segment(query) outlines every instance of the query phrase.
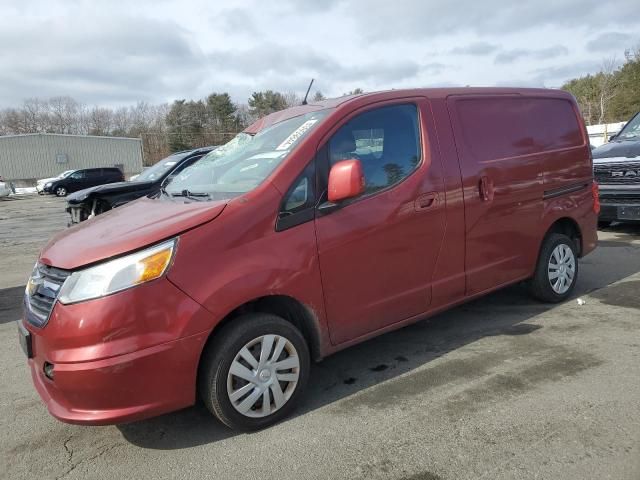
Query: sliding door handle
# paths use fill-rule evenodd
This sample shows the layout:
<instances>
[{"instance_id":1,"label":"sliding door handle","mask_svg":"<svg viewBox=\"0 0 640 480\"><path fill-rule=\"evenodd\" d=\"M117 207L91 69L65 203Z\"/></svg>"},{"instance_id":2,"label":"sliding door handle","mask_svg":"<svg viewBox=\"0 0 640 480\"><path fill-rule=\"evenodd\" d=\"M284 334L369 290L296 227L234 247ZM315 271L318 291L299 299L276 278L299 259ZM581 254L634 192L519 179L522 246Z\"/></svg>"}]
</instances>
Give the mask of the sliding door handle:
<instances>
[{"instance_id":1,"label":"sliding door handle","mask_svg":"<svg viewBox=\"0 0 640 480\"><path fill-rule=\"evenodd\" d=\"M481 200L486 201L492 201L494 197L494 186L493 182L490 177L486 176L480 177L479 186L479 192Z\"/></svg>"}]
</instances>

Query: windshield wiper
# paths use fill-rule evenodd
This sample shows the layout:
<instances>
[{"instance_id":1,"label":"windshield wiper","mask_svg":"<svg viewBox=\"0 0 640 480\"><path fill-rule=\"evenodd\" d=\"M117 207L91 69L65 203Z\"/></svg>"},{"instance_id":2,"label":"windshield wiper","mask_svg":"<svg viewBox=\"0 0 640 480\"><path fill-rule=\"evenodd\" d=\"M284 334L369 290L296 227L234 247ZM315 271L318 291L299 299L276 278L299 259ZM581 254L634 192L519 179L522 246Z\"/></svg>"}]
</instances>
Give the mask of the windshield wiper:
<instances>
[{"instance_id":1,"label":"windshield wiper","mask_svg":"<svg viewBox=\"0 0 640 480\"><path fill-rule=\"evenodd\" d=\"M201 198L209 198L212 196L208 193L204 192L192 192L187 189L183 189L182 191L173 193L168 192L167 190L163 188L162 191L171 197L182 197L189 198L197 200Z\"/></svg>"}]
</instances>

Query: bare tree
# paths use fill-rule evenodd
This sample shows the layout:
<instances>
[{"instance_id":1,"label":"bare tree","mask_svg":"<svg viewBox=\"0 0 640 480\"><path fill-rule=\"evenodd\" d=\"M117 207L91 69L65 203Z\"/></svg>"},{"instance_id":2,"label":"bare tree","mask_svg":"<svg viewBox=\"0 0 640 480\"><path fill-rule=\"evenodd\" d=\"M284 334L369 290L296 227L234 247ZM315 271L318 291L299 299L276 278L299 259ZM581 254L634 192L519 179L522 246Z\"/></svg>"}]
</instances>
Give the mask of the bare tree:
<instances>
[{"instance_id":1,"label":"bare tree","mask_svg":"<svg viewBox=\"0 0 640 480\"><path fill-rule=\"evenodd\" d=\"M302 97L295 92L291 91L289 91L283 95L284 97L285 103L287 108L290 107L301 105L302 101Z\"/></svg>"},{"instance_id":2,"label":"bare tree","mask_svg":"<svg viewBox=\"0 0 640 480\"><path fill-rule=\"evenodd\" d=\"M113 129L112 133L116 136L126 136L128 131L131 129L132 124L129 113L129 109L126 107L120 107L114 111L113 118Z\"/></svg>"},{"instance_id":3,"label":"bare tree","mask_svg":"<svg viewBox=\"0 0 640 480\"><path fill-rule=\"evenodd\" d=\"M616 75L615 77L616 65L616 61L615 57L612 57L603 61L601 70L596 77L597 79L599 107L599 116L598 123L600 124L605 123L610 101L616 96L617 92Z\"/></svg>"},{"instance_id":4,"label":"bare tree","mask_svg":"<svg viewBox=\"0 0 640 480\"><path fill-rule=\"evenodd\" d=\"M110 134L113 128L114 123L113 118L114 114L112 110L108 108L102 108L95 105L88 113L88 133L92 135L97 135L101 136Z\"/></svg>"},{"instance_id":5,"label":"bare tree","mask_svg":"<svg viewBox=\"0 0 640 480\"><path fill-rule=\"evenodd\" d=\"M52 126L55 133L70 134L79 133L78 122L78 116L80 108L80 104L72 98L67 96L61 96L59 97L54 97L49 100L49 111L52 118Z\"/></svg>"},{"instance_id":6,"label":"bare tree","mask_svg":"<svg viewBox=\"0 0 640 480\"><path fill-rule=\"evenodd\" d=\"M16 109L7 109L4 113L4 118L5 128L9 133L14 134L20 134L29 133L28 130L23 112Z\"/></svg>"},{"instance_id":7,"label":"bare tree","mask_svg":"<svg viewBox=\"0 0 640 480\"><path fill-rule=\"evenodd\" d=\"M26 130L30 132L37 133L45 132L47 127L48 122L46 118L47 116L47 103L37 98L31 98L24 101L23 106L23 112Z\"/></svg>"}]
</instances>

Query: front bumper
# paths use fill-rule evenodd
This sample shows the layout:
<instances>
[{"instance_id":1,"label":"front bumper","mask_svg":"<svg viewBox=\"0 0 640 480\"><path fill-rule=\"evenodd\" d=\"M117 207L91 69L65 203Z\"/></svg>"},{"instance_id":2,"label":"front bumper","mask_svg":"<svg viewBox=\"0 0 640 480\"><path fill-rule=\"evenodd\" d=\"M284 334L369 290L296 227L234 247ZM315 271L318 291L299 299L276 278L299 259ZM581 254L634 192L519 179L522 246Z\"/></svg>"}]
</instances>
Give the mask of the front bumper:
<instances>
[{"instance_id":1,"label":"front bumper","mask_svg":"<svg viewBox=\"0 0 640 480\"><path fill-rule=\"evenodd\" d=\"M162 414L189 406L194 403L195 376L194 369L207 334L200 334L165 344L106 359L89 362L54 364L53 381L46 377L41 358L29 359L32 379L36 389L51 415L66 423L90 425L103 425L124 423Z\"/></svg>"},{"instance_id":2,"label":"front bumper","mask_svg":"<svg viewBox=\"0 0 640 480\"><path fill-rule=\"evenodd\" d=\"M162 279L102 298L71 305L55 304L47 325L38 329L23 319L22 324L31 334L32 357L28 361L35 387L51 414L63 422L92 425L117 424L146 418L189 406L194 404L198 361L212 324L210 314L166 279ZM53 364L53 379L45 375L45 363Z\"/></svg>"},{"instance_id":3,"label":"front bumper","mask_svg":"<svg viewBox=\"0 0 640 480\"><path fill-rule=\"evenodd\" d=\"M633 185L630 189L627 185L626 188L609 188L601 186L600 195L600 199L601 209L599 217L599 221L640 221L640 185Z\"/></svg>"}]
</instances>

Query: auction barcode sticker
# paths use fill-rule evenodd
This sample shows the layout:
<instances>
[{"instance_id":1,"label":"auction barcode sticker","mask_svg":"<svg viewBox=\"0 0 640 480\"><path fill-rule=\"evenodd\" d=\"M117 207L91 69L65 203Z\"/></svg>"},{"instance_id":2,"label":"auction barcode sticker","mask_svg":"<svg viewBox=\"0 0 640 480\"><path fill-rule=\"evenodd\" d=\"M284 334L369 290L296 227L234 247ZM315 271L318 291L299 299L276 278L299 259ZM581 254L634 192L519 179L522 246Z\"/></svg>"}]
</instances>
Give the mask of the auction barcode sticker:
<instances>
[{"instance_id":1,"label":"auction barcode sticker","mask_svg":"<svg viewBox=\"0 0 640 480\"><path fill-rule=\"evenodd\" d=\"M311 128L319 120L315 119L313 120L309 120L304 123L299 127L284 140L275 150L289 150L293 144Z\"/></svg>"}]
</instances>

